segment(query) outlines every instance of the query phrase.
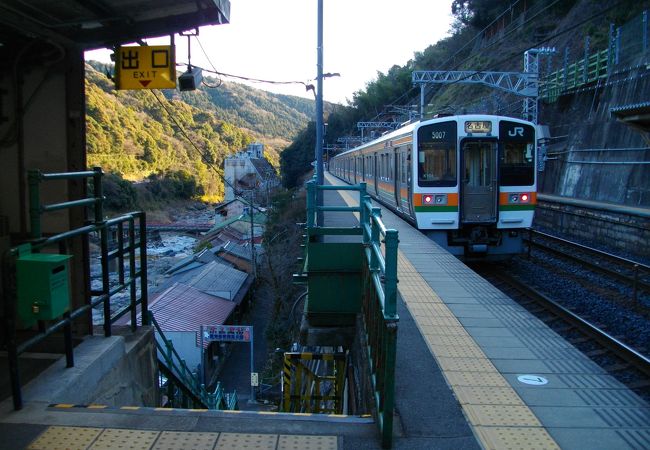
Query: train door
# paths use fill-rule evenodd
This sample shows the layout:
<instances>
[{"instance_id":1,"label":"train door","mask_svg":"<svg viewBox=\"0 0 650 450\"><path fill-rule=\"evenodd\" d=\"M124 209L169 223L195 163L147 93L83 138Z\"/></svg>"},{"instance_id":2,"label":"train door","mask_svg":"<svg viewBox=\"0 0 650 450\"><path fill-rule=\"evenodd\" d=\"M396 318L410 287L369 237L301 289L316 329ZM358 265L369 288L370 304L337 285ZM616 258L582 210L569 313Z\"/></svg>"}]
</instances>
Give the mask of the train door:
<instances>
[{"instance_id":1,"label":"train door","mask_svg":"<svg viewBox=\"0 0 650 450\"><path fill-rule=\"evenodd\" d=\"M378 168L378 160L377 153L373 153L373 164L374 170L373 168L374 178L374 192L377 197L379 194L379 182L380 178Z\"/></svg>"},{"instance_id":2,"label":"train door","mask_svg":"<svg viewBox=\"0 0 650 450\"><path fill-rule=\"evenodd\" d=\"M497 176L497 142L490 140L475 140L465 139L461 145L461 171L462 175L461 194L461 223L496 223L498 199Z\"/></svg>"},{"instance_id":3,"label":"train door","mask_svg":"<svg viewBox=\"0 0 650 450\"><path fill-rule=\"evenodd\" d=\"M396 207L401 211L401 191L402 169L403 171L400 156L400 150L398 147L395 151L393 160L394 168L393 174L394 176L394 194Z\"/></svg>"},{"instance_id":4,"label":"train door","mask_svg":"<svg viewBox=\"0 0 650 450\"><path fill-rule=\"evenodd\" d=\"M413 206L413 193L412 174L411 157L412 150L409 145L406 150L405 159L405 166L406 170L405 175L407 194L407 211L411 217L415 217Z\"/></svg>"}]
</instances>

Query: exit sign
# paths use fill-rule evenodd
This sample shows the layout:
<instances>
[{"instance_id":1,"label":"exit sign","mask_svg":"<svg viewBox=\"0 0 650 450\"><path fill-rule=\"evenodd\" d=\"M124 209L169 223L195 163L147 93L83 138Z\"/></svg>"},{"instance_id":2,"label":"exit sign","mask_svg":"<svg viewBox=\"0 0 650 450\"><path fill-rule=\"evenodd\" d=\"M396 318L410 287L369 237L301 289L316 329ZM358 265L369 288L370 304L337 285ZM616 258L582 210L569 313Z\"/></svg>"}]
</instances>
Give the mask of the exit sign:
<instances>
[{"instance_id":1,"label":"exit sign","mask_svg":"<svg viewBox=\"0 0 650 450\"><path fill-rule=\"evenodd\" d=\"M173 46L125 46L118 48L116 66L116 88L124 90L147 89L176 89L175 55Z\"/></svg>"}]
</instances>

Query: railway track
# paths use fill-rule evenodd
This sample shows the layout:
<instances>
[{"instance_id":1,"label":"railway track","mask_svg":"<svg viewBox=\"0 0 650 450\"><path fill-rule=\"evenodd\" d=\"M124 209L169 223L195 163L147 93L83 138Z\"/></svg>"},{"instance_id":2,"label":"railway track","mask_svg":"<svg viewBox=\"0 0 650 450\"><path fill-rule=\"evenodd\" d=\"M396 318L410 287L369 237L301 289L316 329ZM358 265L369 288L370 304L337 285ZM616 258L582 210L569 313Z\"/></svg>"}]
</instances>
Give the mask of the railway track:
<instances>
[{"instance_id":1,"label":"railway track","mask_svg":"<svg viewBox=\"0 0 650 450\"><path fill-rule=\"evenodd\" d=\"M650 266L606 252L573 242L535 230L529 230L529 234L527 239L529 254L534 247L558 257L574 262L587 269L606 276L631 288L631 298L636 305L640 296L644 293L650 293Z\"/></svg>"},{"instance_id":2,"label":"railway track","mask_svg":"<svg viewBox=\"0 0 650 450\"><path fill-rule=\"evenodd\" d=\"M610 326L607 317L592 317L591 311L586 313L573 306L565 306L566 289L561 288L573 281L560 281L556 289L545 286L544 292L535 284L540 282L538 274L542 271L554 273L559 279L558 272L567 268L549 267L549 261L537 261L534 256L522 266L515 261L508 264L474 265L473 269L534 314L615 377L645 398L650 400L650 360L644 347L637 348L628 336L621 337L607 330ZM644 266L635 267L626 260L620 261L614 256L585 247L578 249L569 242L560 240L564 251L558 249L557 244L544 244L555 241L552 236L534 233L531 247L543 248L544 252L551 252L557 257L571 259L571 265L580 265L591 271L597 271L607 277L614 278L619 283L627 283L634 289L635 301L631 306L638 311L646 286ZM628 298L620 308L631 307ZM567 277L577 277L576 273L571 273ZM547 246L551 246L554 250L546 250ZM568 269L571 272L580 271Z\"/></svg>"}]
</instances>

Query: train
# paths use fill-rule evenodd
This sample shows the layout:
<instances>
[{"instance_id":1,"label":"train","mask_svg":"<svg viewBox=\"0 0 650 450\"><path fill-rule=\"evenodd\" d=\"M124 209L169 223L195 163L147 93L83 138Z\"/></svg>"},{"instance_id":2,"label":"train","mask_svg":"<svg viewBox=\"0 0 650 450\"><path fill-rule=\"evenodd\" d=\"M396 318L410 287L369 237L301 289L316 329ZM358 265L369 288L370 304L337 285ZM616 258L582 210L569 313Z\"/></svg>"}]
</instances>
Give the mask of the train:
<instances>
[{"instance_id":1,"label":"train","mask_svg":"<svg viewBox=\"0 0 650 450\"><path fill-rule=\"evenodd\" d=\"M382 204L409 222L450 253L463 260L504 260L523 252L523 232L532 225L537 198L537 151L536 126L532 122L504 116L473 114L438 117L407 124L376 139L336 155L328 163L328 171L349 184L366 183L368 193Z\"/></svg>"}]
</instances>

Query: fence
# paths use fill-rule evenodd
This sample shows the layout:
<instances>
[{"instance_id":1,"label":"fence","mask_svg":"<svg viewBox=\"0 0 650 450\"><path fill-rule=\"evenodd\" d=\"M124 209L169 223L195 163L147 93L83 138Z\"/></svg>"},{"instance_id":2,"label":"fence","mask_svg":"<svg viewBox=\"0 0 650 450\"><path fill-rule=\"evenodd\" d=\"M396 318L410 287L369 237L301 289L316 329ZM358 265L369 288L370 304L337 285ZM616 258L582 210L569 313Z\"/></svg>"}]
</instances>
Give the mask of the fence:
<instances>
[{"instance_id":1,"label":"fence","mask_svg":"<svg viewBox=\"0 0 650 450\"><path fill-rule=\"evenodd\" d=\"M215 389L212 393L206 389L205 385L200 383L198 373L191 371L185 362L174 348L172 341L167 338L155 319L153 314L150 310L148 314L150 323L152 323L157 333L156 344L158 352L158 361L160 372L167 378L161 387L166 390L167 402L164 406L170 407L220 409L234 410L238 409L238 401L236 392L226 394L218 382Z\"/></svg>"},{"instance_id":2,"label":"fence","mask_svg":"<svg viewBox=\"0 0 650 450\"><path fill-rule=\"evenodd\" d=\"M363 260L362 269L361 313L363 317L366 351L368 358L377 420L383 447L392 446L397 328L399 319L396 311L398 231L391 229L387 229L382 221L380 208L372 206L371 199L366 190L366 183L348 186L319 186L311 180L307 185L307 256L308 264L312 264L311 258L326 255L326 253L310 253L310 244L320 236L362 235ZM317 204L318 191L355 191L359 193L359 207L335 206L322 206ZM360 216L360 227L326 227L316 222L316 218L326 212L357 212ZM308 303L312 302L312 292Z\"/></svg>"},{"instance_id":3,"label":"fence","mask_svg":"<svg viewBox=\"0 0 650 450\"><path fill-rule=\"evenodd\" d=\"M120 317L130 312L132 330L136 327L136 308L139 304L145 318L148 305L146 267L146 218L144 212L134 212L106 221L103 216L102 170L95 167L92 171L44 174L37 170L29 171L29 187L31 240L27 243L9 250L2 259L4 307L4 323L7 335L7 346L10 378L14 409L19 410L23 405L18 363L18 356L56 332L63 330L67 367L74 367L74 361L71 325L75 319L89 315L94 307L103 305L103 327L105 336L112 336L111 324ZM55 247L59 255L64 258L73 239L80 238L87 244L88 235L99 232L102 287L87 293L84 304L70 311L68 291L58 299L62 314L55 314L42 320L40 315L35 316L38 321L38 332L32 337L18 344L16 334L18 311L25 307L19 300L16 273L17 264L24 255L38 254L43 250ZM94 213L94 221L88 225L48 237L42 235L42 214L78 207L91 207ZM68 181L91 179L93 195L86 198L47 205L41 204L40 185L44 182L58 180ZM114 314L111 311L111 296L128 288L130 293L130 303ZM109 276L109 261L118 261L118 284L111 288ZM117 234L117 247L109 252L109 237L110 233ZM41 305L35 303L27 306L35 313L41 312ZM67 271L56 281L67 285ZM90 273L90 258L84 261L87 273ZM125 256L129 259L128 279L125 267ZM31 281L31 285L40 285L48 280ZM137 298L137 284L140 284L140 298ZM49 288L54 291L54 282ZM142 322L148 325L148 318Z\"/></svg>"},{"instance_id":4,"label":"fence","mask_svg":"<svg viewBox=\"0 0 650 450\"><path fill-rule=\"evenodd\" d=\"M650 25L648 21L648 10L620 27L610 24L608 49L592 52L590 48L590 38L586 38L582 51L583 58L572 64L568 63L570 58L569 49L565 48L563 56L563 67L540 78L539 98L551 102L555 102L560 94L573 91L582 86L609 78L616 72L624 70L633 64L634 60L649 50L649 43ZM550 58L547 66L552 66Z\"/></svg>"}]
</instances>

